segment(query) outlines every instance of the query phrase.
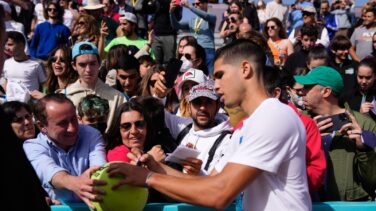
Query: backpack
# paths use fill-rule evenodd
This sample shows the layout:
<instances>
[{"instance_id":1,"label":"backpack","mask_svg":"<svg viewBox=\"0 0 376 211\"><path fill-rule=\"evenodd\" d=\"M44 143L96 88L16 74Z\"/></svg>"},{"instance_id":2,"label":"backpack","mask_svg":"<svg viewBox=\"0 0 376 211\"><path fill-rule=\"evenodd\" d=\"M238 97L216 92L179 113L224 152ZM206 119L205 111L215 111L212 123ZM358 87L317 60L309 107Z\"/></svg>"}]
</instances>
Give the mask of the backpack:
<instances>
[{"instance_id":1,"label":"backpack","mask_svg":"<svg viewBox=\"0 0 376 211\"><path fill-rule=\"evenodd\" d=\"M232 134L232 132L227 130L223 130L225 131L222 131L219 137L217 138L212 146L209 151L209 155L208 159L204 168L207 171L209 167L209 166L213 159L216 151L218 147L221 143L227 134ZM180 144L183 139L188 133L190 129L191 129L193 124L191 123L192 124L188 124L178 135L176 139L176 143L177 142L179 146Z\"/></svg>"}]
</instances>

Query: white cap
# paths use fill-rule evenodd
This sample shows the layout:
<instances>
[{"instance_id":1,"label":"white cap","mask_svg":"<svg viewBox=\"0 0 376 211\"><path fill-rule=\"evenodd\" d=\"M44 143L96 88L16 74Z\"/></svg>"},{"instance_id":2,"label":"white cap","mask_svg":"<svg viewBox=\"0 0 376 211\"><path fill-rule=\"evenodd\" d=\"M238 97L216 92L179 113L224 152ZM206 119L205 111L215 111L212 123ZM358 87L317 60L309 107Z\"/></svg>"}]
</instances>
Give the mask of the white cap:
<instances>
[{"instance_id":1,"label":"white cap","mask_svg":"<svg viewBox=\"0 0 376 211\"><path fill-rule=\"evenodd\" d=\"M182 75L182 78L178 86L179 88L179 98L180 98L182 94L181 91L183 84L187 81L192 81L197 83L198 84L202 83L208 80L207 76L203 73L203 71L198 69L190 68Z\"/></svg>"},{"instance_id":2,"label":"white cap","mask_svg":"<svg viewBox=\"0 0 376 211\"><path fill-rule=\"evenodd\" d=\"M314 14L316 13L316 11L315 7L314 7L310 5L303 7L302 10L304 12L308 12Z\"/></svg>"},{"instance_id":3,"label":"white cap","mask_svg":"<svg viewBox=\"0 0 376 211\"><path fill-rule=\"evenodd\" d=\"M135 14L128 12L123 12L125 13L121 13L119 19L120 20L126 20L133 23L137 24L137 16L136 18Z\"/></svg>"}]
</instances>

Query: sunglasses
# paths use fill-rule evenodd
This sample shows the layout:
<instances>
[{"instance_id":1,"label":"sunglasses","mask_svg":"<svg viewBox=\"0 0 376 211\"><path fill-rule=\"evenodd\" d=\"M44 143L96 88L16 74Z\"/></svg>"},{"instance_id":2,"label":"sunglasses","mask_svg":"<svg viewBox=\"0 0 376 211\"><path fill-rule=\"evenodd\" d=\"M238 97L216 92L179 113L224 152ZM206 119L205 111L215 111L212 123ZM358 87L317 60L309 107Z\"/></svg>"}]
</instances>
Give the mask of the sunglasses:
<instances>
[{"instance_id":1,"label":"sunglasses","mask_svg":"<svg viewBox=\"0 0 376 211\"><path fill-rule=\"evenodd\" d=\"M56 12L58 10L55 8L48 8L48 10L47 8L48 12Z\"/></svg>"},{"instance_id":2,"label":"sunglasses","mask_svg":"<svg viewBox=\"0 0 376 211\"><path fill-rule=\"evenodd\" d=\"M181 55L184 56L187 60L191 60L192 62L192 58L191 54L186 53Z\"/></svg>"},{"instance_id":3,"label":"sunglasses","mask_svg":"<svg viewBox=\"0 0 376 211\"><path fill-rule=\"evenodd\" d=\"M62 63L66 63L66 59L65 59L61 57L53 56L55 57L52 57L51 61L54 63L58 61L58 60Z\"/></svg>"},{"instance_id":4,"label":"sunglasses","mask_svg":"<svg viewBox=\"0 0 376 211\"><path fill-rule=\"evenodd\" d=\"M150 86L154 87L157 80L150 80L149 82L149 86Z\"/></svg>"},{"instance_id":5,"label":"sunglasses","mask_svg":"<svg viewBox=\"0 0 376 211\"><path fill-rule=\"evenodd\" d=\"M132 122L128 122L122 123L120 124L120 128L124 130L129 131L131 128L133 124L137 129L142 129L144 128L146 124L144 120L140 120L138 121Z\"/></svg>"},{"instance_id":6,"label":"sunglasses","mask_svg":"<svg viewBox=\"0 0 376 211\"><path fill-rule=\"evenodd\" d=\"M303 11L302 14L303 18L305 16L310 16L315 14L316 13L312 13Z\"/></svg>"},{"instance_id":7,"label":"sunglasses","mask_svg":"<svg viewBox=\"0 0 376 211\"><path fill-rule=\"evenodd\" d=\"M193 6L198 6L202 3L200 2L196 2L198 3L192 3Z\"/></svg>"},{"instance_id":8,"label":"sunglasses","mask_svg":"<svg viewBox=\"0 0 376 211\"><path fill-rule=\"evenodd\" d=\"M269 29L274 30L276 29L276 26L269 26L265 27L269 30Z\"/></svg>"},{"instance_id":9,"label":"sunglasses","mask_svg":"<svg viewBox=\"0 0 376 211\"><path fill-rule=\"evenodd\" d=\"M228 18L226 19L227 23L236 23L237 21L237 19L233 17Z\"/></svg>"},{"instance_id":10,"label":"sunglasses","mask_svg":"<svg viewBox=\"0 0 376 211\"><path fill-rule=\"evenodd\" d=\"M23 123L25 120L26 119L30 121L32 120L32 115L28 114L26 114L26 115L18 117L17 116L13 118L12 122L17 123Z\"/></svg>"},{"instance_id":11,"label":"sunglasses","mask_svg":"<svg viewBox=\"0 0 376 211\"><path fill-rule=\"evenodd\" d=\"M79 24L77 25L85 25L85 22L81 21L77 23Z\"/></svg>"}]
</instances>

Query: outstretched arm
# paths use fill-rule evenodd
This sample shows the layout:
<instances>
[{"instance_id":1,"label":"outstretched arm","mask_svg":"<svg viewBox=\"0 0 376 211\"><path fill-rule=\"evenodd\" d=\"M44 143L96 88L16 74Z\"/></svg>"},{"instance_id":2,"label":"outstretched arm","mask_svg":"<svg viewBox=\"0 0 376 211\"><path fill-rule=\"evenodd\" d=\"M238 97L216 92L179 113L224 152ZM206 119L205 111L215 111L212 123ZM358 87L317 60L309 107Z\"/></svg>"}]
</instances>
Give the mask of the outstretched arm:
<instances>
[{"instance_id":1,"label":"outstretched arm","mask_svg":"<svg viewBox=\"0 0 376 211\"><path fill-rule=\"evenodd\" d=\"M232 163L228 163L225 167L222 172L214 176L198 177L191 179L182 178L155 173L153 173L144 168L130 165L125 163L114 163L108 168L109 175L123 174L126 177L112 188L116 189L124 184L129 184L139 186L145 186L145 184L150 187L177 200L188 203L202 206L211 207L217 209L223 209L227 207L246 186L252 182L260 175L262 171L256 168L244 165Z\"/></svg>"}]
</instances>

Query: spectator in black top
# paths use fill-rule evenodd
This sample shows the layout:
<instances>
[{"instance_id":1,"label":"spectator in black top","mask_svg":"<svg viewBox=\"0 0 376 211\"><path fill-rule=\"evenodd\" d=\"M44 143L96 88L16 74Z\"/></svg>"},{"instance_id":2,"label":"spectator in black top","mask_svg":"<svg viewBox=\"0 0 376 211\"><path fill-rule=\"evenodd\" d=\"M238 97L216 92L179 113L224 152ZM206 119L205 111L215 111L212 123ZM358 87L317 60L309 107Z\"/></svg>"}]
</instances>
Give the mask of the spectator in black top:
<instances>
[{"instance_id":1,"label":"spectator in black top","mask_svg":"<svg viewBox=\"0 0 376 211\"><path fill-rule=\"evenodd\" d=\"M297 68L298 69L305 68L308 54L309 51L314 47L318 37L318 32L316 27L312 25L304 25L300 30L301 35L302 49L298 51L295 52L289 56L288 56L286 61L284 67L285 70L290 72L291 73L295 72Z\"/></svg>"},{"instance_id":2,"label":"spectator in black top","mask_svg":"<svg viewBox=\"0 0 376 211\"><path fill-rule=\"evenodd\" d=\"M248 19L249 24L251 25L253 30L258 31L260 30L260 23L257 12L257 9L253 2L251 3L245 0L241 1L240 2L242 3L243 7L243 16Z\"/></svg>"},{"instance_id":3,"label":"spectator in black top","mask_svg":"<svg viewBox=\"0 0 376 211\"><path fill-rule=\"evenodd\" d=\"M357 82L356 87L349 92L344 95L342 101L347 102L352 110L358 111L364 114L368 114L375 120L376 115L373 110L375 109L374 104L376 93L376 87L375 83L376 75L376 62L374 58L365 58L360 62L356 72L356 80Z\"/></svg>"},{"instance_id":4,"label":"spectator in black top","mask_svg":"<svg viewBox=\"0 0 376 211\"><path fill-rule=\"evenodd\" d=\"M118 60L118 61L114 68L115 68L117 73L116 80L116 84L112 87L124 94L127 99L139 95L139 87L141 79L139 71L139 63L137 59L130 55L126 55L122 57Z\"/></svg>"},{"instance_id":5,"label":"spectator in black top","mask_svg":"<svg viewBox=\"0 0 376 211\"><path fill-rule=\"evenodd\" d=\"M326 48L320 45L318 46L314 46L309 52L307 58L307 72L308 72L316 67L321 66L327 66L328 64L329 56L327 51Z\"/></svg>"},{"instance_id":6,"label":"spectator in black top","mask_svg":"<svg viewBox=\"0 0 376 211\"><path fill-rule=\"evenodd\" d=\"M356 82L356 78L355 71L358 65L358 62L349 59L349 51L351 47L351 42L346 36L340 35L336 35L333 39L331 43L330 48L331 57L329 62L329 66L332 67L338 71L341 75L343 79L344 85L344 92L347 92L351 90L355 87Z\"/></svg>"},{"instance_id":7,"label":"spectator in black top","mask_svg":"<svg viewBox=\"0 0 376 211\"><path fill-rule=\"evenodd\" d=\"M166 64L171 58L175 57L176 46L177 40L177 30L172 27L170 22L169 11L170 0L157 0L153 9L155 12L153 16L154 26L154 39L152 45L153 50L156 58L155 59L157 64ZM178 21L180 21L182 17L182 7L178 6L173 12Z\"/></svg>"},{"instance_id":8,"label":"spectator in black top","mask_svg":"<svg viewBox=\"0 0 376 211\"><path fill-rule=\"evenodd\" d=\"M1 136L0 140L2 144L0 151L1 166L3 170L2 178L0 185L4 193L1 200L3 205L7 204L10 205L12 210L40 210L38 211L50 210L50 208L46 202L45 198L46 194L42 187L34 170L27 158L23 150L21 142L14 133L11 127L10 121L6 119L3 109L0 105L0 120ZM6 38L5 32L4 15L3 7L0 7L0 52L4 51L5 40ZM0 53L0 74L2 74L4 58L4 54ZM15 192L13 191L17 191L17 195L9 194Z\"/></svg>"}]
</instances>

